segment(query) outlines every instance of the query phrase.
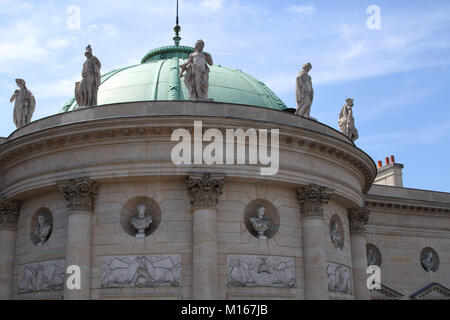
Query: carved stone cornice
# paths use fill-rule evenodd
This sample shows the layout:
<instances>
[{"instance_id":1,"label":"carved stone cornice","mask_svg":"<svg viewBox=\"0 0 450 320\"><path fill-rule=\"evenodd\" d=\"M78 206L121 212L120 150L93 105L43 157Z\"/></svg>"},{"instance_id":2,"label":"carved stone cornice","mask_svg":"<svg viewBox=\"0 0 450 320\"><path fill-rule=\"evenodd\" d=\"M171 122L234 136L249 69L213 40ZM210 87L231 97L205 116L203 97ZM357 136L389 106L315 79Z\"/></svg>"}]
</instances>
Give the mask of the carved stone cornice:
<instances>
[{"instance_id":1,"label":"carved stone cornice","mask_svg":"<svg viewBox=\"0 0 450 320\"><path fill-rule=\"evenodd\" d=\"M403 299L401 298L405 296L403 294L383 284L381 284L381 289L379 290L371 290L370 292L371 300L398 300Z\"/></svg>"},{"instance_id":2,"label":"carved stone cornice","mask_svg":"<svg viewBox=\"0 0 450 320\"><path fill-rule=\"evenodd\" d=\"M420 290L412 294L410 297L411 300L450 300L450 289L438 283L433 282L428 285Z\"/></svg>"},{"instance_id":3,"label":"carved stone cornice","mask_svg":"<svg viewBox=\"0 0 450 320\"><path fill-rule=\"evenodd\" d=\"M254 128L255 121L260 123L261 128L270 128L283 126L283 131L280 135L280 151L289 150L288 152L306 152L322 159L332 160L337 167L345 167L357 174L363 185L363 193L368 192L377 174L376 165L368 155L354 146L349 140L336 130L331 130L323 124L304 118L289 114L274 114L278 111L267 109L255 114L253 108L240 105L226 104L227 114L233 117L225 117L221 108L213 108L208 104L197 105L193 108L195 102L177 101L149 101L141 102L127 103L126 107L129 112L124 118L122 104L114 104L104 108L98 108L94 114L90 109L81 109L67 117L65 113L55 115L37 122L33 122L28 126L13 133L5 142L0 144L0 165L7 170L18 162L22 162L26 159L36 159L44 154L87 147L94 145L98 146L115 142L119 139L132 139L140 137L158 140L168 134L169 128L192 128L191 117L208 115L208 124L204 126L224 130L231 128ZM178 104L184 108L171 107ZM143 112L149 115L142 118ZM150 107L150 115L146 110ZM164 117L164 122L159 118Z\"/></svg>"},{"instance_id":4,"label":"carved stone cornice","mask_svg":"<svg viewBox=\"0 0 450 320\"><path fill-rule=\"evenodd\" d=\"M370 212L367 208L363 207L364 208L356 208L348 209L348 216L350 229L350 233L353 234L362 234L365 232L365 228L369 221L369 216Z\"/></svg>"},{"instance_id":5,"label":"carved stone cornice","mask_svg":"<svg viewBox=\"0 0 450 320\"><path fill-rule=\"evenodd\" d=\"M323 213L324 209L323 205L328 203L330 199L334 192L335 191L329 188L311 184L310 186L298 188L297 191L298 200L301 207L301 210L303 217L314 217L323 218Z\"/></svg>"},{"instance_id":6,"label":"carved stone cornice","mask_svg":"<svg viewBox=\"0 0 450 320\"><path fill-rule=\"evenodd\" d=\"M220 195L222 195L223 191L224 181L225 183L224 176L215 176L213 177L208 173L201 176L191 176L187 177L186 181L188 185L188 191L191 197L191 203L193 208L199 208L203 207L210 208L216 208L218 204Z\"/></svg>"},{"instance_id":7,"label":"carved stone cornice","mask_svg":"<svg viewBox=\"0 0 450 320\"><path fill-rule=\"evenodd\" d=\"M20 201L12 200L0 199L0 229L14 229L17 227L20 210Z\"/></svg>"},{"instance_id":8,"label":"carved stone cornice","mask_svg":"<svg viewBox=\"0 0 450 320\"><path fill-rule=\"evenodd\" d=\"M374 210L392 210L398 212L403 211L409 213L439 214L442 214L447 216L450 211L450 207L447 203L443 202L441 203L439 202L423 201L411 199L402 199L390 198L376 197L370 196L369 200L366 201L366 206Z\"/></svg>"},{"instance_id":9,"label":"carved stone cornice","mask_svg":"<svg viewBox=\"0 0 450 320\"><path fill-rule=\"evenodd\" d=\"M68 206L71 211L80 211L93 212L94 205L94 201L98 193L98 184L90 179L88 178L81 178L68 181L60 184L58 189L64 194L64 198L68 201Z\"/></svg>"}]
</instances>

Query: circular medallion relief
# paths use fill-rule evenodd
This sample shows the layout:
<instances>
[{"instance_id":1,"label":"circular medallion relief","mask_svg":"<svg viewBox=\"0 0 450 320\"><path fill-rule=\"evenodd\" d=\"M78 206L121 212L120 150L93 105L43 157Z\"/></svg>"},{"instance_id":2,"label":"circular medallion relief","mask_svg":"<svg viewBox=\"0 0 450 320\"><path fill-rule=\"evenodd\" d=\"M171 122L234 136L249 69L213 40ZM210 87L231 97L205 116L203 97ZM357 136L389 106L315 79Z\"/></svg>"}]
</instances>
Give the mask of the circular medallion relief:
<instances>
[{"instance_id":1,"label":"circular medallion relief","mask_svg":"<svg viewBox=\"0 0 450 320\"><path fill-rule=\"evenodd\" d=\"M46 208L42 208L37 210L33 216L31 222L31 228L30 234L31 240L33 244L39 247L43 246L47 242L51 235L53 230L53 216L50 210Z\"/></svg>"},{"instance_id":2,"label":"circular medallion relief","mask_svg":"<svg viewBox=\"0 0 450 320\"><path fill-rule=\"evenodd\" d=\"M157 202L150 198L146 197L136 197L125 204L122 210L120 218L123 229L130 235L137 238L145 238L155 232L159 225L161 220L161 211Z\"/></svg>"},{"instance_id":3,"label":"circular medallion relief","mask_svg":"<svg viewBox=\"0 0 450 320\"><path fill-rule=\"evenodd\" d=\"M370 266L374 265L380 267L381 267L382 259L380 250L374 245L372 244L367 244L366 246L367 258L368 266Z\"/></svg>"},{"instance_id":4,"label":"circular medallion relief","mask_svg":"<svg viewBox=\"0 0 450 320\"><path fill-rule=\"evenodd\" d=\"M421 264L425 271L430 272L436 272L439 268L440 264L440 260L438 255L436 251L433 249L428 247L423 249L420 256L420 260Z\"/></svg>"},{"instance_id":5,"label":"circular medallion relief","mask_svg":"<svg viewBox=\"0 0 450 320\"><path fill-rule=\"evenodd\" d=\"M277 210L273 204L266 200L262 199L258 199L253 201L248 204L245 210L244 217L244 222L248 231L255 237L261 240L271 239L278 231L280 222L279 215Z\"/></svg>"},{"instance_id":6,"label":"circular medallion relief","mask_svg":"<svg viewBox=\"0 0 450 320\"><path fill-rule=\"evenodd\" d=\"M344 244L344 234L343 225L341 220L338 215L334 215L330 220L330 237L332 242L337 249L342 250L343 250Z\"/></svg>"}]
</instances>

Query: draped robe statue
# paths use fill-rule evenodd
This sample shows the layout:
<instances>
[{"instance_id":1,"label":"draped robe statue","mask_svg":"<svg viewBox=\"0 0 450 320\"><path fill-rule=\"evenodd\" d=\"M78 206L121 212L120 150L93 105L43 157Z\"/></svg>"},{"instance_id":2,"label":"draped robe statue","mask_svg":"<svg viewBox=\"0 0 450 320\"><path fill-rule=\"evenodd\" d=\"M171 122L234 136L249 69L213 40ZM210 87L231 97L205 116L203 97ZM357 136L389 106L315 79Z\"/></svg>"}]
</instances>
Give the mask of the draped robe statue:
<instances>
[{"instance_id":1,"label":"draped robe statue","mask_svg":"<svg viewBox=\"0 0 450 320\"><path fill-rule=\"evenodd\" d=\"M45 244L49 237L53 227L52 224L47 222L45 216L41 214L41 215L38 216L38 224L35 231L35 234L39 241L36 246L41 246Z\"/></svg>"},{"instance_id":2,"label":"draped robe statue","mask_svg":"<svg viewBox=\"0 0 450 320\"><path fill-rule=\"evenodd\" d=\"M95 106L97 105L97 96L99 87L101 83L101 76L100 74L101 64L97 57L93 56L90 44L86 49L85 55L87 59L83 65L82 76L82 80L80 84L76 83L76 98L77 102L80 107Z\"/></svg>"},{"instance_id":3,"label":"draped robe statue","mask_svg":"<svg viewBox=\"0 0 450 320\"><path fill-rule=\"evenodd\" d=\"M213 61L211 55L203 51L205 43L200 39L195 46L195 51L189 57L187 63L180 66L181 70L180 78L185 77L184 81L189 93L190 100L208 100L209 80L209 74L210 70L209 66L213 66ZM185 71L186 75L184 76Z\"/></svg>"},{"instance_id":4,"label":"draped robe statue","mask_svg":"<svg viewBox=\"0 0 450 320\"><path fill-rule=\"evenodd\" d=\"M11 103L15 102L13 117L15 125L18 129L26 125L31 122L32 117L35 110L36 102L34 97L30 91L26 88L26 82L22 79L16 79L16 83L20 89L15 91L10 100Z\"/></svg>"},{"instance_id":5,"label":"draped robe statue","mask_svg":"<svg viewBox=\"0 0 450 320\"><path fill-rule=\"evenodd\" d=\"M314 92L312 84L312 80L309 73L312 68L311 63L306 63L303 67L302 71L299 74L296 81L296 97L298 108L296 114L302 116L310 118L311 107L314 99Z\"/></svg>"},{"instance_id":6,"label":"draped robe statue","mask_svg":"<svg viewBox=\"0 0 450 320\"><path fill-rule=\"evenodd\" d=\"M347 99L345 104L341 111L339 118L339 125L341 132L354 142L359 138L358 130L356 129L353 114L352 108L354 105L354 100L352 99Z\"/></svg>"},{"instance_id":7,"label":"draped robe statue","mask_svg":"<svg viewBox=\"0 0 450 320\"><path fill-rule=\"evenodd\" d=\"M332 241L336 248L341 249L342 243L342 236L339 230L339 222L337 221L333 221L330 230L330 236Z\"/></svg>"}]
</instances>

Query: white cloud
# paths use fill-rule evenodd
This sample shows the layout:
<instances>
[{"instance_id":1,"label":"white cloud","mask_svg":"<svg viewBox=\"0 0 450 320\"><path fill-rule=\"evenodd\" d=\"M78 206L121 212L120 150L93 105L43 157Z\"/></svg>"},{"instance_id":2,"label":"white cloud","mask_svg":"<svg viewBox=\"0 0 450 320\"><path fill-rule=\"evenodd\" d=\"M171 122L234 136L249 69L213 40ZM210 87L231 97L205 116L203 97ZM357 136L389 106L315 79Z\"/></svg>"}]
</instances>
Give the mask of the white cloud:
<instances>
[{"instance_id":1,"label":"white cloud","mask_svg":"<svg viewBox=\"0 0 450 320\"><path fill-rule=\"evenodd\" d=\"M431 66L449 64L446 55L435 59L426 58L430 50L450 47L450 43L444 36L439 42L431 38L447 25L449 8L423 15L417 13L403 12L400 16L390 17L384 12L382 30L376 32L367 30L364 19L356 20L353 11L342 15L332 13L335 20L329 20L330 10L317 15L318 9L313 5L292 5L271 10L267 4L235 0L188 0L180 2L180 11L183 45L192 45L199 38L203 38L217 63L246 70L262 80L277 93L294 93L295 78L303 63L309 61L313 63L312 77L315 85L361 79ZM46 82L65 71L70 75L81 69L85 46L90 43L103 64L103 72L111 71L112 66L134 64L151 48L172 43L175 6L173 2L131 0L127 2L104 0L91 1L79 0L82 11L82 30L78 32L65 28L66 10L43 4L33 6L24 2L23 11L17 10L10 14L12 23L3 20L0 24L0 74L14 66L14 74L19 70L43 70L39 77ZM59 84L68 97L73 96L72 81L64 84L62 80ZM73 43L74 53L61 55L59 50L69 47ZM287 11L295 15L310 16L315 15L313 19L297 19L291 15L286 15ZM0 4L13 7L16 1L0 0ZM61 14L58 21L47 18L56 14L53 10ZM40 89L46 97L55 94ZM364 9L361 13L363 19L365 14ZM27 11L26 20L22 15ZM139 6L138 12L133 9Z\"/></svg>"},{"instance_id":2,"label":"white cloud","mask_svg":"<svg viewBox=\"0 0 450 320\"><path fill-rule=\"evenodd\" d=\"M432 86L431 88L425 87L421 90L412 90L408 92L401 92L392 97L384 97L384 100L382 100L370 107L361 112L358 117L358 121L362 123L367 122L373 121L374 118L382 114L389 114L392 116L394 115L399 111L409 107L415 103L422 102L427 103L427 98L434 95L445 88L442 85L440 86Z\"/></svg>"},{"instance_id":3,"label":"white cloud","mask_svg":"<svg viewBox=\"0 0 450 320\"><path fill-rule=\"evenodd\" d=\"M25 21L18 21L18 23L11 27L1 27L0 32L1 36L0 41L0 70L10 68L12 64L19 62L19 63L30 62L39 62L46 58L47 51L39 40L41 35L39 31L35 29L34 25L32 23Z\"/></svg>"},{"instance_id":4,"label":"white cloud","mask_svg":"<svg viewBox=\"0 0 450 320\"><path fill-rule=\"evenodd\" d=\"M309 16L315 14L316 12L317 11L315 6L313 5L291 5L288 7L288 11L295 14L303 16Z\"/></svg>"},{"instance_id":5,"label":"white cloud","mask_svg":"<svg viewBox=\"0 0 450 320\"><path fill-rule=\"evenodd\" d=\"M47 47L51 49L56 50L63 49L69 46L72 43L68 40L63 38L58 38L56 39L51 39L46 42Z\"/></svg>"},{"instance_id":6,"label":"white cloud","mask_svg":"<svg viewBox=\"0 0 450 320\"><path fill-rule=\"evenodd\" d=\"M397 130L386 133L361 136L358 142L359 145L366 145L371 151L393 149L400 147L404 147L413 145L418 146L423 144L438 143L449 140L450 132L450 122L432 124L431 126L420 127L416 127L413 129L401 131ZM410 138L414 136L414 139Z\"/></svg>"},{"instance_id":7,"label":"white cloud","mask_svg":"<svg viewBox=\"0 0 450 320\"><path fill-rule=\"evenodd\" d=\"M203 7L212 11L217 11L223 7L223 0L203 0L200 5Z\"/></svg>"},{"instance_id":8,"label":"white cloud","mask_svg":"<svg viewBox=\"0 0 450 320\"><path fill-rule=\"evenodd\" d=\"M24 12L28 12L32 10L34 8L32 3L23 1L18 2L13 0L0 0L0 14L8 15L12 16L18 14L23 14Z\"/></svg>"},{"instance_id":9,"label":"white cloud","mask_svg":"<svg viewBox=\"0 0 450 320\"><path fill-rule=\"evenodd\" d=\"M80 81L82 76L78 75L70 78L62 79L54 81L49 81L42 83L36 84L32 89L30 86L30 89L33 93L37 99L58 98L69 98L74 96L75 82Z\"/></svg>"},{"instance_id":10,"label":"white cloud","mask_svg":"<svg viewBox=\"0 0 450 320\"><path fill-rule=\"evenodd\" d=\"M328 31L323 37L330 40L320 44L312 39L303 40L300 36L298 42L307 49L297 51L285 56L285 60L289 60L296 70L288 70L283 66L265 77L265 82L279 94L294 90L292 83L301 65L307 61L312 61L313 67L311 74L314 84L317 85L371 78L396 73L423 69L430 67L448 66L450 63L446 55L438 55L428 58L434 52L442 52L450 47L447 39L435 40L441 33L442 27L448 24L448 20L442 12L428 14L426 21L418 19L412 19L413 15L401 18L384 16L384 26L381 31L371 31L365 28L364 24L345 22L333 32ZM450 8L443 8L442 11L450 13Z\"/></svg>"},{"instance_id":11,"label":"white cloud","mask_svg":"<svg viewBox=\"0 0 450 320\"><path fill-rule=\"evenodd\" d=\"M109 24L102 25L103 31L104 36L108 37L112 39L117 38L119 35L119 29L113 25Z\"/></svg>"}]
</instances>

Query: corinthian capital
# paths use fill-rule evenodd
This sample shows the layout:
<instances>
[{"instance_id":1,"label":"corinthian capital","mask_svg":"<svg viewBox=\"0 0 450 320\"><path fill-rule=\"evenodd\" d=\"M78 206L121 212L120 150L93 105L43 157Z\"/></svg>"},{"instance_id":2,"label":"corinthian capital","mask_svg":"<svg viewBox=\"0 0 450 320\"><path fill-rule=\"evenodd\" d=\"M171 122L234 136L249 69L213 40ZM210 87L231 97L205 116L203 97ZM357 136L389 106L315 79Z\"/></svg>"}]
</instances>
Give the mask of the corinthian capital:
<instances>
[{"instance_id":1,"label":"corinthian capital","mask_svg":"<svg viewBox=\"0 0 450 320\"><path fill-rule=\"evenodd\" d=\"M12 200L0 199L0 229L14 229L17 227L20 210L20 202L16 200Z\"/></svg>"},{"instance_id":2,"label":"corinthian capital","mask_svg":"<svg viewBox=\"0 0 450 320\"><path fill-rule=\"evenodd\" d=\"M73 211L83 211L92 212L94 207L94 201L98 193L98 184L88 178L81 178L68 181L59 185L59 190L64 193L64 197L68 202L68 207Z\"/></svg>"},{"instance_id":3,"label":"corinthian capital","mask_svg":"<svg viewBox=\"0 0 450 320\"><path fill-rule=\"evenodd\" d=\"M369 215L370 213L368 209L364 207L365 208L357 208L349 209L348 212L348 217L350 226L350 230L351 234L363 234L365 231L365 227L367 224L369 220Z\"/></svg>"},{"instance_id":4,"label":"corinthian capital","mask_svg":"<svg viewBox=\"0 0 450 320\"><path fill-rule=\"evenodd\" d=\"M191 203L194 208L207 207L211 208L215 208L218 203L218 199L223 192L224 180L224 176L216 176L214 177L209 174L206 174L202 176L189 176L186 181L188 185L188 191L191 197Z\"/></svg>"},{"instance_id":5,"label":"corinthian capital","mask_svg":"<svg viewBox=\"0 0 450 320\"><path fill-rule=\"evenodd\" d=\"M323 206L328 203L331 197L335 190L329 189L329 188L311 184L311 185L297 189L298 200L300 205L302 209L302 213L304 217L317 217L322 218L324 209Z\"/></svg>"}]
</instances>

